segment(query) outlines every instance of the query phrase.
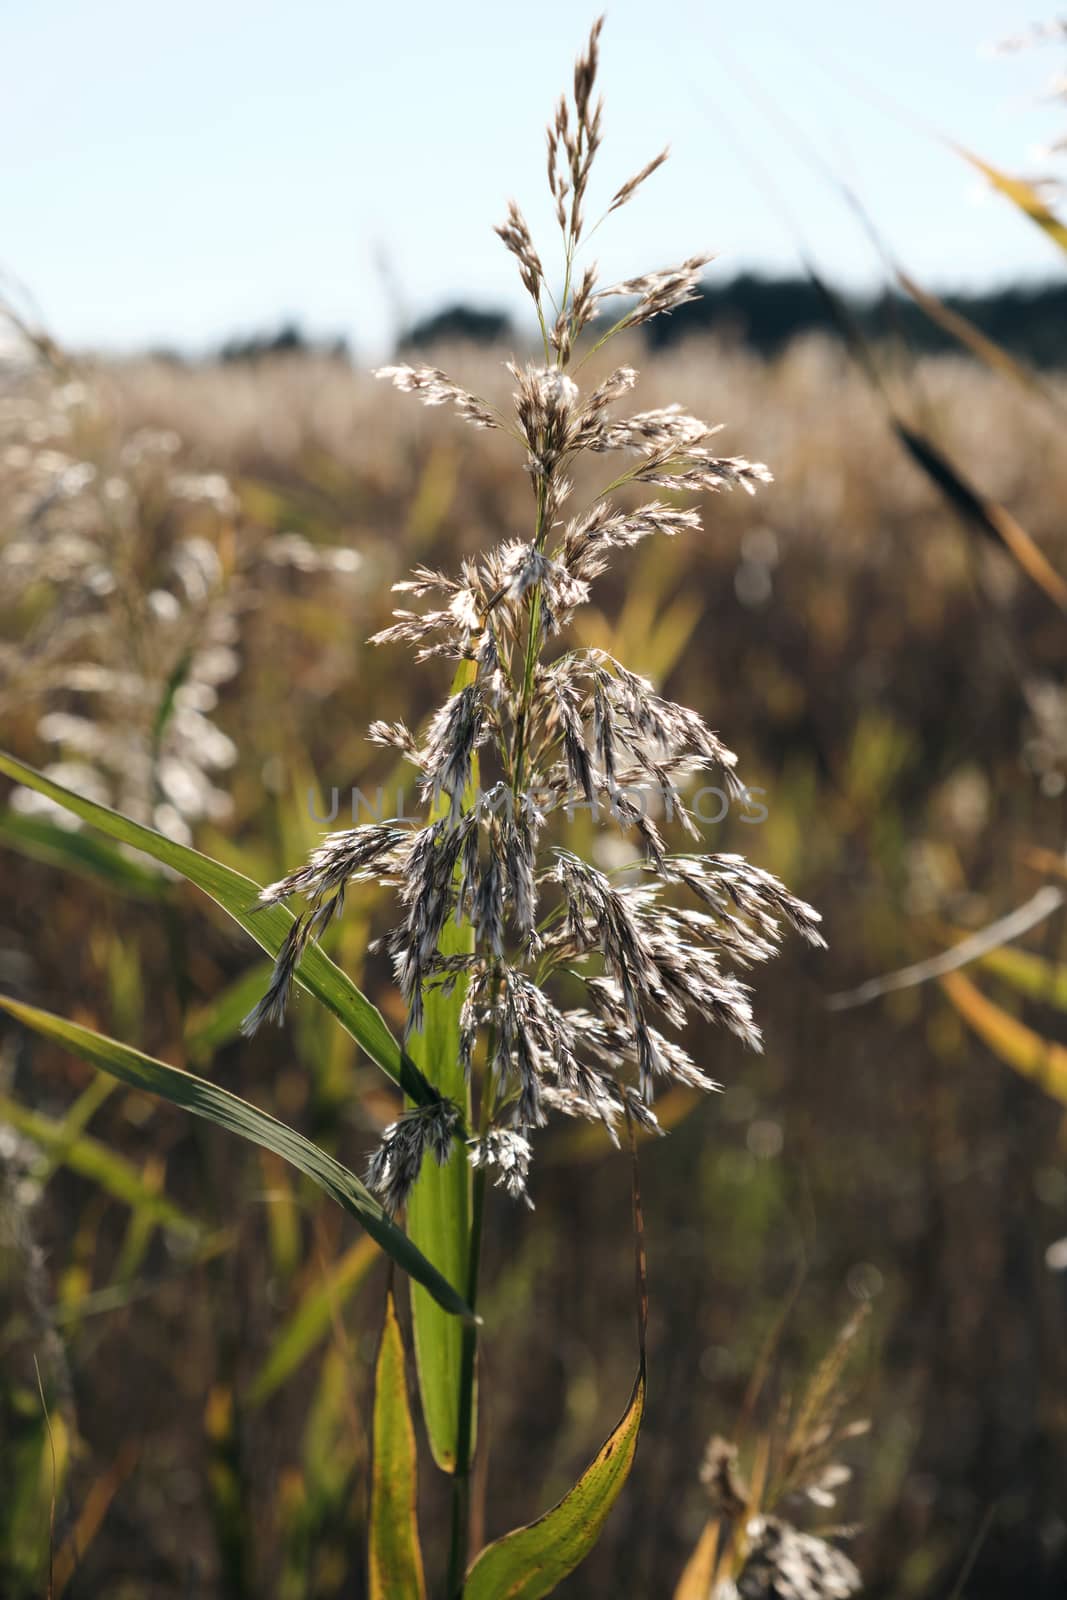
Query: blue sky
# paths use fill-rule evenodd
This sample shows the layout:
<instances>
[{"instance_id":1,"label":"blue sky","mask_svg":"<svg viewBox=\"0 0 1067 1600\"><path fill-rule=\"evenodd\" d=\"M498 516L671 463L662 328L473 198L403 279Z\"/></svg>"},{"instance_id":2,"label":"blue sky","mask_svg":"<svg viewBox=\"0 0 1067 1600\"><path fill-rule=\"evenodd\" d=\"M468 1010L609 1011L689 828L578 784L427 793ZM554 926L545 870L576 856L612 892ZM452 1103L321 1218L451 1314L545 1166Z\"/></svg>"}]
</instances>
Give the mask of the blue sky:
<instances>
[{"instance_id":1,"label":"blue sky","mask_svg":"<svg viewBox=\"0 0 1067 1600\"><path fill-rule=\"evenodd\" d=\"M522 312L523 296L509 258L490 230L513 194L527 212L547 262L554 240L544 177L544 125L594 11L564 0L509 7L480 0L383 5L378 1L191 0L165 10L129 0L1 0L5 66L0 104L0 272L30 290L48 327L65 343L125 350L156 342L198 350L235 332L263 329L292 316L317 333L346 333L364 354L386 349L395 325L395 300L408 315L460 298ZM716 271L792 269L796 251L780 214L782 197L824 270L855 286L877 281L873 251L836 193L802 155L809 145L858 190L893 248L915 275L940 288L1053 275L1058 262L1040 232L1004 208L935 136L942 131L1009 169L1036 170L1035 150L1058 126L1039 96L1061 62L1051 47L994 57L988 46L1024 27L1034 13L999 0L658 0L617 0L607 7L601 82L606 104L600 178L605 196L667 141L673 159L597 236L596 253L609 278L668 264L701 248L721 252Z\"/></svg>"}]
</instances>

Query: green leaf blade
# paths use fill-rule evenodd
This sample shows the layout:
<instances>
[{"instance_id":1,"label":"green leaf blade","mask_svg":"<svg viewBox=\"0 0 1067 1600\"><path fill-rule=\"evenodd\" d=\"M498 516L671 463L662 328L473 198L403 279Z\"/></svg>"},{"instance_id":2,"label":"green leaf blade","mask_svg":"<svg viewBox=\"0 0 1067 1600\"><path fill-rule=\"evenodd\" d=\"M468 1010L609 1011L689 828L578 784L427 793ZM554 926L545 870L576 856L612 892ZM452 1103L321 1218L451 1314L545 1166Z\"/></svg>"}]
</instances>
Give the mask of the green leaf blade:
<instances>
[{"instance_id":1,"label":"green leaf blade","mask_svg":"<svg viewBox=\"0 0 1067 1600\"><path fill-rule=\"evenodd\" d=\"M302 1172L362 1224L369 1235L414 1279L422 1283L449 1314L469 1318L471 1314L463 1298L385 1212L378 1201L353 1173L294 1129L219 1086L160 1061L87 1028L1 995L0 1008L34 1031L78 1055L135 1088L148 1091L278 1155Z\"/></svg>"},{"instance_id":2,"label":"green leaf blade","mask_svg":"<svg viewBox=\"0 0 1067 1600\"><path fill-rule=\"evenodd\" d=\"M138 898L162 901L170 896L173 886L168 878L131 859L109 844L88 834L65 828L48 818L21 814L11 809L0 812L0 843L31 859L56 867Z\"/></svg>"},{"instance_id":3,"label":"green leaf blade","mask_svg":"<svg viewBox=\"0 0 1067 1600\"><path fill-rule=\"evenodd\" d=\"M465 1600L543 1600L594 1548L605 1522L628 1477L636 1450L645 1399L645 1377L643 1361L629 1404L617 1427L573 1488L556 1506L532 1524L515 1530L485 1548L470 1567L464 1589Z\"/></svg>"},{"instance_id":4,"label":"green leaf blade","mask_svg":"<svg viewBox=\"0 0 1067 1600\"><path fill-rule=\"evenodd\" d=\"M1008 945L1003 945L987 952L979 958L979 964L1000 978L1020 994L1061 1011L1067 1011L1067 965L1052 963L1033 952Z\"/></svg>"},{"instance_id":5,"label":"green leaf blade","mask_svg":"<svg viewBox=\"0 0 1067 1600\"><path fill-rule=\"evenodd\" d=\"M426 1600L425 1580L417 1526L417 1463L414 1431L408 1403L403 1342L390 1292L376 1368L373 1434L373 1460L369 1538L369 1600Z\"/></svg>"},{"instance_id":6,"label":"green leaf blade","mask_svg":"<svg viewBox=\"0 0 1067 1600\"><path fill-rule=\"evenodd\" d=\"M151 1222L192 1237L200 1235L200 1224L163 1196L154 1191L134 1165L89 1135L70 1131L65 1122L56 1120L6 1097L0 1097L0 1122L6 1122L46 1152L55 1166L65 1166L78 1175L94 1183L105 1193Z\"/></svg>"},{"instance_id":7,"label":"green leaf blade","mask_svg":"<svg viewBox=\"0 0 1067 1600\"><path fill-rule=\"evenodd\" d=\"M0 752L0 772L49 798L110 837L134 847L175 870L208 895L274 958L295 918L285 906L259 907L260 885L219 862L61 786L5 752ZM424 1078L402 1050L378 1010L314 942L310 942L297 969L295 980L330 1010L377 1065L420 1104L431 1103L435 1096Z\"/></svg>"},{"instance_id":8,"label":"green leaf blade","mask_svg":"<svg viewBox=\"0 0 1067 1600\"><path fill-rule=\"evenodd\" d=\"M416 1367L424 1420L434 1460L442 1471L455 1472L460 1442L461 1379L464 1355L462 1329L442 1314L434 1301L413 1284L411 1294ZM451 1282L467 1285L470 1270L472 1214L472 1179L465 1149L457 1141L445 1166L426 1161L408 1200L406 1219L409 1235ZM460 1059L462 1010L467 980L459 977L449 994L436 985L424 995L424 1029L408 1041L411 1055L433 1088L460 1107L467 1127L471 1122L471 1084ZM440 954L447 956L473 953L475 945L474 929L451 918L438 941ZM474 663L461 662L453 679L452 694L458 694L474 680ZM474 755L464 806L472 805L478 781L478 755ZM473 1451L476 1435L476 1393L470 1396L468 1455ZM435 821L446 815L448 802L442 797L434 809Z\"/></svg>"},{"instance_id":9,"label":"green leaf blade","mask_svg":"<svg viewBox=\"0 0 1067 1600\"><path fill-rule=\"evenodd\" d=\"M433 1457L442 1471L454 1471L458 1439L462 1325L444 1315L434 1299L413 1282L411 1293L416 1366L424 1419ZM465 1284L468 1270L471 1206L471 1173L464 1148L457 1141L445 1166L426 1160L407 1203L407 1232L416 1245L452 1283ZM409 1038L409 1053L437 1091L461 1106L466 1124L470 1123L470 1088L459 1054L463 985L458 982L450 996L432 988L424 997L424 1031ZM474 947L472 929L451 924L444 930L439 947L444 955L466 953Z\"/></svg>"},{"instance_id":10,"label":"green leaf blade","mask_svg":"<svg viewBox=\"0 0 1067 1600\"><path fill-rule=\"evenodd\" d=\"M209 1003L199 1007L187 1017L183 1041L190 1059L197 1064L208 1062L218 1050L238 1038L245 1017L266 990L272 975L272 963L258 961Z\"/></svg>"}]
</instances>

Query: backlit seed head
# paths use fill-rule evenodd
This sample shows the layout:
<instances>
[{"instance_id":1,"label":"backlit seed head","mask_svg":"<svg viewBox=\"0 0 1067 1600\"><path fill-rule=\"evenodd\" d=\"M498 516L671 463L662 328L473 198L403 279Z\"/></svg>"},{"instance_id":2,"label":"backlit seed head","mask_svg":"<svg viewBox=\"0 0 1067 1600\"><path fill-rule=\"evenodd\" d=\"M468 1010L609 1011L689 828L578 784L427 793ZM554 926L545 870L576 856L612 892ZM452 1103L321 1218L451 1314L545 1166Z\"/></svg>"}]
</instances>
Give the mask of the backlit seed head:
<instances>
[{"instance_id":1,"label":"backlit seed head","mask_svg":"<svg viewBox=\"0 0 1067 1600\"><path fill-rule=\"evenodd\" d=\"M711 773L727 794L743 794L733 753L697 712L675 702L603 649L564 638L571 620L613 558L649 537L698 533L700 509L674 499L739 487L751 494L771 479L763 464L711 449L718 430L677 405L614 415L638 380L629 364L584 390L568 367L583 334L602 342L694 299L709 255L600 289L594 266L574 263L602 124L596 89L601 21L575 68L572 103L560 100L547 136L547 176L564 240L566 293L546 320L547 276L523 214L513 202L497 232L517 261L543 330L543 361L510 364L515 412L511 422L434 367L389 366L377 374L430 405L450 404L475 426L506 429L518 446L536 496L532 522L450 574L422 565L398 588L406 604L374 642L408 644L420 661L442 657L466 664L460 678L419 738L402 723L373 722L370 739L398 751L418 769L426 819L332 833L301 868L263 892L264 905L301 895L306 905L285 939L270 987L247 1024L279 1019L305 947L340 910L348 883L374 877L395 889L398 916L382 941L407 1008L407 1033L423 1029L427 992L460 994L460 1060L469 1071L479 1063L493 1118L468 1151L511 1195L525 1196L533 1133L553 1112L600 1122L612 1137L627 1118L656 1131L652 1102L660 1085L718 1088L685 1030L695 1020L727 1029L755 1051L762 1047L749 987L736 974L772 958L786 928L821 946L818 912L738 855L702 853L699 821L686 796L692 782ZM459 1126L454 1106L407 1112L386 1131L367 1178L391 1211L402 1207L427 1151L444 1160ZM564 522L576 459L596 464L609 452L623 456L614 482L660 485L673 499L620 506L608 491ZM579 813L628 840L632 865L611 874L572 847ZM613 193L605 215L625 204L665 159L664 151ZM594 321L615 297L631 302L602 336ZM441 947L448 926L470 927L472 948Z\"/></svg>"}]
</instances>

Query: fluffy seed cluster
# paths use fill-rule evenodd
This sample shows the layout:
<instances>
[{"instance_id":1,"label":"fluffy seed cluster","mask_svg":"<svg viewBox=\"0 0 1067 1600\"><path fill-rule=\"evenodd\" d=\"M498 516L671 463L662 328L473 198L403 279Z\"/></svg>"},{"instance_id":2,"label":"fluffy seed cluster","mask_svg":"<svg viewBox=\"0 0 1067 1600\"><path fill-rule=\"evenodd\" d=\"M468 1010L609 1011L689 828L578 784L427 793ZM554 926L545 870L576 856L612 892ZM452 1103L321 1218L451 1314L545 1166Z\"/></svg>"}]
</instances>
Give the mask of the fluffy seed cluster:
<instances>
[{"instance_id":1,"label":"fluffy seed cluster","mask_svg":"<svg viewBox=\"0 0 1067 1600\"><path fill-rule=\"evenodd\" d=\"M378 1194L387 1210L395 1212L401 1209L421 1169L423 1159L429 1152L441 1166L448 1160L460 1119L458 1109L446 1100L427 1107L418 1107L406 1112L386 1129L367 1169L367 1182Z\"/></svg>"},{"instance_id":2,"label":"fluffy seed cluster","mask_svg":"<svg viewBox=\"0 0 1067 1600\"><path fill-rule=\"evenodd\" d=\"M230 481L218 473L187 470L188 446L175 432L148 427L124 433L114 425L106 386L89 371L75 378L70 361L41 336L13 339L5 306L0 298L0 727L34 714L36 736L47 749L46 776L188 845L197 822L224 822L233 811L229 777L239 751L215 718L225 686L238 674L247 627L272 590L351 581L364 559L354 550L313 546L295 532L265 537L245 514ZM14 810L72 826L70 814L33 790L19 787L11 796Z\"/></svg>"},{"instance_id":3,"label":"fluffy seed cluster","mask_svg":"<svg viewBox=\"0 0 1067 1600\"><path fill-rule=\"evenodd\" d=\"M591 353L613 336L691 299L707 256L598 292L595 267L576 269L590 169L600 138L600 107L593 105L600 23L575 69L573 106L562 100L548 131L549 180L563 241L563 289L556 302L522 214L513 203L499 234L515 257L542 330L543 364L513 364L515 415L509 421L435 369L387 366L378 375L431 405L450 403L477 427L503 427L521 448L533 491L532 530L463 563L457 576L420 567L397 589L428 606L401 610L375 642L412 645L419 660L443 657L460 665L452 692L419 740L404 724L373 723L370 737L413 763L429 816L423 825L372 825L329 835L305 866L263 892L266 905L299 893L307 901L278 960L273 983L247 1024L280 1019L300 953L341 909L347 883L373 877L395 888L401 917L384 941L408 1009L408 1030L423 1027L425 994L437 986L462 994L460 1052L467 1067L482 1062L482 1135L468 1141L471 1162L492 1169L511 1195L525 1194L532 1131L554 1111L601 1122L612 1136L627 1118L654 1129L657 1084L717 1087L676 1036L693 1017L721 1025L758 1050L761 1043L747 988L734 972L773 956L785 927L819 946L818 914L770 875L735 855L699 853L700 829L686 802L687 786L701 773L734 787L735 756L696 712L672 702L602 649L565 648L558 639L617 549L700 528L698 510L657 499L624 511L606 494L590 506L568 513L571 465L579 454L618 453L629 459L611 485L651 484L671 492L754 490L771 476L762 464L713 453L714 429L674 406L627 416L613 413L638 377L625 365L585 393L567 369L579 336L591 325ZM368 1179L392 1208L401 1207L428 1147L441 1159L453 1134L467 1137L449 1113L419 1111L392 1125L371 1165ZM595 866L561 843L578 807L624 833L634 846L632 864L615 874ZM474 937L466 954L441 953L448 925L469 924ZM614 194L608 211L625 204L665 157L658 157ZM609 295L633 302L606 330L593 322ZM674 824L693 848L678 852L667 840Z\"/></svg>"},{"instance_id":4,"label":"fluffy seed cluster","mask_svg":"<svg viewBox=\"0 0 1067 1600\"><path fill-rule=\"evenodd\" d=\"M847 1600L862 1589L861 1575L849 1556L826 1540L798 1530L777 1517L757 1517L746 1531L751 1544L750 1552L736 1585L737 1600Z\"/></svg>"}]
</instances>

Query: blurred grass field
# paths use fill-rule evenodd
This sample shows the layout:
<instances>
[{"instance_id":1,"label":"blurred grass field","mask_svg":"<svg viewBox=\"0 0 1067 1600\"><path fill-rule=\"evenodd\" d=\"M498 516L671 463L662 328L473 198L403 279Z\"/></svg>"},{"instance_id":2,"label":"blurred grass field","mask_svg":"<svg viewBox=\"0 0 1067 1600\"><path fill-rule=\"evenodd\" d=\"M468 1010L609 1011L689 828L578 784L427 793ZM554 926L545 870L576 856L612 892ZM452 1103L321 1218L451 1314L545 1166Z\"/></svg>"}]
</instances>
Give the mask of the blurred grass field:
<instances>
[{"instance_id":1,"label":"blurred grass field","mask_svg":"<svg viewBox=\"0 0 1067 1600\"><path fill-rule=\"evenodd\" d=\"M874 1596L950 1595L969 1558L968 1597L1061 1595L1067 1576L1067 1346L1065 1073L1044 1041L1063 1038L1067 958L1061 913L1010 949L970 969L949 995L935 982L837 1013L828 996L937 952L1061 878L1067 774L1064 614L1005 551L964 524L891 433L880 399L838 344L804 339L768 362L731 343L696 339L655 355L633 346L647 408L678 398L770 464L777 480L753 503L738 495L705 504L703 537L645 546L602 588L582 627L722 730L768 815L709 824L710 848L743 850L824 912L829 954L787 953L760 995L768 1048L756 1058L722 1037L691 1043L726 1092L703 1104L674 1091L671 1137L641 1150L650 1252L649 1413L624 1507L562 1595L670 1594L706 1519L698 1468L710 1433L730 1435L768 1332L793 1297L762 1408L799 1387L857 1305L872 1307L848 1371L849 1408L870 1419L833 1517L861 1527L852 1551ZM441 567L526 526L529 508L506 451L438 411L413 413L345 361L297 355L244 364L12 365L0 390L0 720L5 748L40 768L59 762L100 794L266 882L304 857L336 786L342 800L403 781L363 733L372 717L417 723L441 695L441 672L364 644L390 617L390 585L418 561ZM55 1482L55 1592L150 1600L190 1595L299 1599L362 1595L369 1379L386 1277L372 1247L269 1158L234 1148L144 1097L101 1086L72 1058L9 1033L0 1074L0 1590L43 1594ZM1 821L0 981L13 993L211 1075L356 1162L396 1109L345 1033L300 1003L287 1028L240 1041L236 1025L263 981L260 955L205 902L16 799ZM498 1203L489 1216L485 1410L507 1468L484 1466L489 1536L561 1494L622 1410L633 1368L628 1172L596 1133L559 1130L538 1152L531 1219ZM897 365L894 390L913 421L1067 573L1066 379L1028 393L962 355ZM330 940L331 953L399 1025L386 963L366 950L383 925L374 892L360 890ZM456 348L433 359L490 398L508 387L503 352ZM428 1548L445 1539L441 1485L426 1477L423 1522Z\"/></svg>"}]
</instances>

